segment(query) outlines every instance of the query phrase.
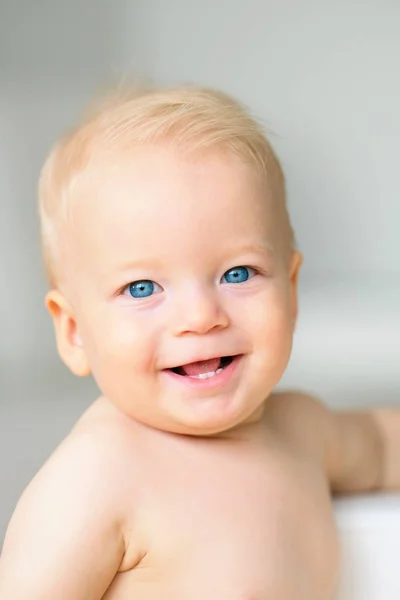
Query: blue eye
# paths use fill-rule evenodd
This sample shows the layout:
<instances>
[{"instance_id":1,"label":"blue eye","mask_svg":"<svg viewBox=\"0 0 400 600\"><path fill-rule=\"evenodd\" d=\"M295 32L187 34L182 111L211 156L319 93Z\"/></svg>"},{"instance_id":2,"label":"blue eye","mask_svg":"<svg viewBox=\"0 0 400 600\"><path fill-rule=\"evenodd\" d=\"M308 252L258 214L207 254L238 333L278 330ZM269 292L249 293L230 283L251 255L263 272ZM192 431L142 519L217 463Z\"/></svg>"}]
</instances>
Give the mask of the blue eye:
<instances>
[{"instance_id":1,"label":"blue eye","mask_svg":"<svg viewBox=\"0 0 400 600\"><path fill-rule=\"evenodd\" d=\"M248 280L254 270L250 268L242 266L238 266L233 268L229 270L224 274L223 279L228 283L242 283Z\"/></svg>"},{"instance_id":2,"label":"blue eye","mask_svg":"<svg viewBox=\"0 0 400 600\"><path fill-rule=\"evenodd\" d=\"M161 290L160 286L156 283L152 281L148 280L140 280L134 282L130 284L125 288L130 296L134 298L146 298L152 295L158 287L160 291Z\"/></svg>"}]
</instances>

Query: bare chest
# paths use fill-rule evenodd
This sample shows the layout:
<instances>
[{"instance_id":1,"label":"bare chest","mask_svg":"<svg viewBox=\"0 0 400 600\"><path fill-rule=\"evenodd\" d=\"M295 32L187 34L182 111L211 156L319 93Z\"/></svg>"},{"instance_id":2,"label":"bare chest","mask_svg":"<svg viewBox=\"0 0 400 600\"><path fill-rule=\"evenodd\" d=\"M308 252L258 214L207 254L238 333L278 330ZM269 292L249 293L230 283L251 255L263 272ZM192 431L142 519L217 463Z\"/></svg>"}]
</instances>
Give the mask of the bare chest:
<instances>
[{"instance_id":1,"label":"bare chest","mask_svg":"<svg viewBox=\"0 0 400 600\"><path fill-rule=\"evenodd\" d=\"M183 600L329 600L336 576L338 557L338 544L329 495L322 474L305 461L292 456L255 454L240 454L202 455L195 452L192 456L180 457L173 454L147 479L136 514L148 540L148 551L141 563L129 571L118 574L106 600L121 599L152 600L159 597Z\"/></svg>"}]
</instances>

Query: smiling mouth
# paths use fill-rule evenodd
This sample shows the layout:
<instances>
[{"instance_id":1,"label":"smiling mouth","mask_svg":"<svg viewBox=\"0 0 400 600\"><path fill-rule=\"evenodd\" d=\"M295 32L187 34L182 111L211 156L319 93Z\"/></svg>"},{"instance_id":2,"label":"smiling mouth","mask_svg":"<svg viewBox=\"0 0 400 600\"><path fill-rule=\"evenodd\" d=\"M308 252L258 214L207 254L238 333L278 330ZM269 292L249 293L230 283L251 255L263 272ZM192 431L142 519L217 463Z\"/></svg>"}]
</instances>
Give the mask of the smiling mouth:
<instances>
[{"instance_id":1,"label":"smiling mouth","mask_svg":"<svg viewBox=\"0 0 400 600\"><path fill-rule=\"evenodd\" d=\"M227 366L231 364L234 357L232 356L226 356L217 358L191 363L173 368L167 369L180 376L198 379L207 379L215 376L222 372Z\"/></svg>"}]
</instances>

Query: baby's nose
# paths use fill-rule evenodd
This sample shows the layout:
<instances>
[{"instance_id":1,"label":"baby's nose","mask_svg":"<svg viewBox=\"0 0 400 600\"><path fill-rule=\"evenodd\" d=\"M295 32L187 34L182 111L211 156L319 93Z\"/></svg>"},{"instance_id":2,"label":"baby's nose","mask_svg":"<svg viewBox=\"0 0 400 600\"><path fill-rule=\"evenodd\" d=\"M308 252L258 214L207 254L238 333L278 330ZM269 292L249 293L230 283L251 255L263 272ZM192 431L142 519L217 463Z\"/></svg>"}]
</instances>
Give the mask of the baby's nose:
<instances>
[{"instance_id":1,"label":"baby's nose","mask_svg":"<svg viewBox=\"0 0 400 600\"><path fill-rule=\"evenodd\" d=\"M188 333L205 334L214 329L221 329L227 327L228 323L228 316L216 294L211 291L195 290L185 296L176 308L174 319L173 331L174 335L180 335Z\"/></svg>"}]
</instances>

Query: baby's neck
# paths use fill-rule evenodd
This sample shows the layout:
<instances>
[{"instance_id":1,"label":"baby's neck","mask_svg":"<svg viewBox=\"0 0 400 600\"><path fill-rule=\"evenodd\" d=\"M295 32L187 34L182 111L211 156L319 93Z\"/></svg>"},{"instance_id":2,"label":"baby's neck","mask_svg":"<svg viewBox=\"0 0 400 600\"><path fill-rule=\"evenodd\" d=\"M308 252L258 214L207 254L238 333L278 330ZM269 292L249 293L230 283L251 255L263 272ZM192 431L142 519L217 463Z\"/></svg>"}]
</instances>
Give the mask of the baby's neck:
<instances>
[{"instance_id":1,"label":"baby's neck","mask_svg":"<svg viewBox=\"0 0 400 600\"><path fill-rule=\"evenodd\" d=\"M105 419L114 418L126 423L129 426L134 427L139 435L142 434L146 436L156 437L160 439L178 439L195 442L197 440L200 444L208 441L208 443L226 441L236 442L254 441L261 429L263 430L263 437L265 437L265 429L263 425L265 414L265 402L248 417L238 424L228 429L208 434L199 433L195 431L191 432L178 432L155 427L137 420L133 417L124 413L107 398L103 396L96 401L96 411L97 415L102 414Z\"/></svg>"}]
</instances>

